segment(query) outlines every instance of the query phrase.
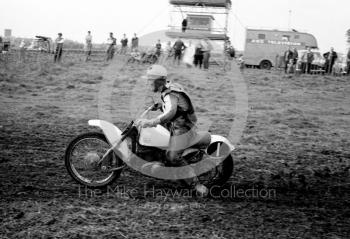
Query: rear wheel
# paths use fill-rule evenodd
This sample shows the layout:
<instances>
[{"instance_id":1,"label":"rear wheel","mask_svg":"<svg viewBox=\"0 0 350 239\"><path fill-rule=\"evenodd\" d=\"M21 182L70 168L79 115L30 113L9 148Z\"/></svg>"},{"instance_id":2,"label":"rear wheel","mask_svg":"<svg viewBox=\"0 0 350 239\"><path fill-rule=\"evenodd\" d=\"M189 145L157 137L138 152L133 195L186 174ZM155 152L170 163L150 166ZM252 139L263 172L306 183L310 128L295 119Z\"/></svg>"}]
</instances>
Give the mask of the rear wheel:
<instances>
[{"instance_id":1,"label":"rear wheel","mask_svg":"<svg viewBox=\"0 0 350 239\"><path fill-rule=\"evenodd\" d=\"M219 187L223 185L228 181L232 174L233 170L233 160L231 155L229 155L222 163L214 168L208 172L201 175L197 176L198 180L198 182L204 185L209 188L215 186L219 186Z\"/></svg>"},{"instance_id":2,"label":"rear wheel","mask_svg":"<svg viewBox=\"0 0 350 239\"><path fill-rule=\"evenodd\" d=\"M69 174L71 175L74 180L83 185L93 188L101 188L110 184L120 176L121 170L122 169L115 171L105 170L111 166L116 167L122 166L123 161L116 156L112 151L106 159L99 165L99 161L111 146L107 141L105 136L100 133L86 133L75 138L68 146L65 153L65 165Z\"/></svg>"},{"instance_id":3,"label":"rear wheel","mask_svg":"<svg viewBox=\"0 0 350 239\"><path fill-rule=\"evenodd\" d=\"M271 62L267 60L263 60L260 64L259 67L260 65L260 69L270 70L272 66L272 63Z\"/></svg>"},{"instance_id":4,"label":"rear wheel","mask_svg":"<svg viewBox=\"0 0 350 239\"><path fill-rule=\"evenodd\" d=\"M234 166L233 161L231 154L228 154L224 160L218 165L213 162L209 161L211 165L204 166L210 168L210 170L204 173L197 176L198 183L202 184L209 188L215 186L221 186L225 184L229 179L232 175ZM204 157L212 157L214 162L218 157L220 157L223 155L216 155L218 148L224 149L223 151L227 150L226 149L222 142L216 142L212 144L207 148L207 153L203 152L201 157L199 158L197 153L198 160L190 163L196 163L196 161L203 160ZM188 186L194 182L193 180L182 180L183 183ZM225 152L222 153L225 155Z\"/></svg>"}]
</instances>

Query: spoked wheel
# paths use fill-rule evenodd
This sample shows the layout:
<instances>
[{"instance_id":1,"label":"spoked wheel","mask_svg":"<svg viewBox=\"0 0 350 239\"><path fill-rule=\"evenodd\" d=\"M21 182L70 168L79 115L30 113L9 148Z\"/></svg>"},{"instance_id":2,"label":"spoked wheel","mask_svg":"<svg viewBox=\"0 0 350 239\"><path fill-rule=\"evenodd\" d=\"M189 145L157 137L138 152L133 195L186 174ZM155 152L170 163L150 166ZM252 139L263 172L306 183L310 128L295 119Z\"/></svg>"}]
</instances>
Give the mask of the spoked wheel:
<instances>
[{"instance_id":1,"label":"spoked wheel","mask_svg":"<svg viewBox=\"0 0 350 239\"><path fill-rule=\"evenodd\" d=\"M225 184L228 181L232 174L233 170L233 160L231 155L228 155L222 163L215 167L214 167L209 171L205 173L198 176L197 175L198 181L198 182L206 186L206 187L221 186Z\"/></svg>"},{"instance_id":2,"label":"spoked wheel","mask_svg":"<svg viewBox=\"0 0 350 239\"><path fill-rule=\"evenodd\" d=\"M111 146L107 141L104 135L100 133L87 133L79 136L71 142L66 150L65 157L65 165L69 173L73 178L77 182L88 187L95 188L99 188L104 187L111 183L120 176L121 169L113 171L109 170L111 167L116 168L121 167L123 163L112 151L102 163L99 163L103 156Z\"/></svg>"}]
</instances>

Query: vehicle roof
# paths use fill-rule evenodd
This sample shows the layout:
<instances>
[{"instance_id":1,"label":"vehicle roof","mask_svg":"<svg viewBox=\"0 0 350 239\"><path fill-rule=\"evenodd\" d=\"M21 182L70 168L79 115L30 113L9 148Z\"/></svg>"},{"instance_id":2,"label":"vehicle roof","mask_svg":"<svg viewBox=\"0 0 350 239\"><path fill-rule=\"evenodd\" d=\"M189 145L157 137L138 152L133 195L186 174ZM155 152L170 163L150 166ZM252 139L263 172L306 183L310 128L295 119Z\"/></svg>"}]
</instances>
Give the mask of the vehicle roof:
<instances>
[{"instance_id":1,"label":"vehicle roof","mask_svg":"<svg viewBox=\"0 0 350 239\"><path fill-rule=\"evenodd\" d=\"M252 31L267 32L280 32L287 33L302 34L312 35L312 34L305 32L301 32L294 30L295 31L291 30L286 30L270 29L262 29L252 28L248 28L247 31Z\"/></svg>"},{"instance_id":2,"label":"vehicle roof","mask_svg":"<svg viewBox=\"0 0 350 239\"><path fill-rule=\"evenodd\" d=\"M311 48L311 52L316 53L321 53L321 51L319 49ZM299 50L297 51L302 53L308 51L305 49L300 49L302 50Z\"/></svg>"},{"instance_id":3,"label":"vehicle roof","mask_svg":"<svg viewBox=\"0 0 350 239\"><path fill-rule=\"evenodd\" d=\"M200 6L202 5L210 7L221 7L228 8L231 4L231 0L169 0L170 4L175 5L179 5L194 6L198 5Z\"/></svg>"}]
</instances>

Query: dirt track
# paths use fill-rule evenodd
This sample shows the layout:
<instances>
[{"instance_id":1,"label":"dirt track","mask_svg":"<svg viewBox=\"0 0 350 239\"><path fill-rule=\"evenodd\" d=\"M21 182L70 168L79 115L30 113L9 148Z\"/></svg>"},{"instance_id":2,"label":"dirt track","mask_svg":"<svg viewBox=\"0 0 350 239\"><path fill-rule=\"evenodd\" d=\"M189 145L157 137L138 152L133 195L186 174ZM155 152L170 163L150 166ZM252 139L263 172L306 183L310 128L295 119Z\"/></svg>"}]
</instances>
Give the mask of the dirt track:
<instances>
[{"instance_id":1,"label":"dirt track","mask_svg":"<svg viewBox=\"0 0 350 239\"><path fill-rule=\"evenodd\" d=\"M350 234L350 136L350 79L325 76L287 76L277 71L247 70L244 74L249 89L249 116L244 134L234 154L235 172L221 197L217 194L210 198L201 198L169 195L178 192L187 193L177 183L152 180L132 171L126 171L110 193L88 192L78 186L68 175L64 167L63 158L65 148L71 139L80 133L97 130L87 126L87 120L99 117L99 91L107 64L100 61L85 63L72 55L60 65L54 65L48 57L33 55L26 64L6 65L0 61L0 132L1 162L0 171L1 198L0 205L0 238L21 238L190 238L348 238ZM226 99L230 92L229 84L224 73L217 68L208 73L194 72L183 75L170 67L171 77L176 78L191 92L200 117L213 122L210 131L223 135L235 116L231 113L233 102ZM132 117L129 111L131 95L142 90L134 88L146 66L131 65L125 68L122 78L115 76L110 108L115 123L122 128ZM241 197L236 193L239 189L248 190L253 188L259 190L259 197ZM270 199L260 193L266 191L272 192Z\"/></svg>"}]
</instances>

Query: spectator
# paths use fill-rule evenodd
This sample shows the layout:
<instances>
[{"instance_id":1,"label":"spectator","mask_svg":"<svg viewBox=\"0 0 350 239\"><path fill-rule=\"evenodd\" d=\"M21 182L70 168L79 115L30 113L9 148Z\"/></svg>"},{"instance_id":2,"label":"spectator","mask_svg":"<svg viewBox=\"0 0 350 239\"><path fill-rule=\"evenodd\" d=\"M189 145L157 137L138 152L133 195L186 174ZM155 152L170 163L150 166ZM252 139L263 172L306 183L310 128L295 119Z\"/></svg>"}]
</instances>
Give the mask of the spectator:
<instances>
[{"instance_id":1,"label":"spectator","mask_svg":"<svg viewBox=\"0 0 350 239\"><path fill-rule=\"evenodd\" d=\"M182 53L186 48L186 47L182 40L180 39L182 38L178 38L173 47L175 53L174 56L174 62L175 64L176 60L178 61L178 65L180 65L180 61L182 57Z\"/></svg>"},{"instance_id":2,"label":"spectator","mask_svg":"<svg viewBox=\"0 0 350 239\"><path fill-rule=\"evenodd\" d=\"M294 64L294 59L290 59L288 65L287 64L288 68L287 66L287 72L285 73L290 74L291 74L295 72L295 68L296 64Z\"/></svg>"},{"instance_id":3,"label":"spectator","mask_svg":"<svg viewBox=\"0 0 350 239\"><path fill-rule=\"evenodd\" d=\"M200 43L198 43L195 48L194 60L194 64L196 68L198 65L201 70L203 62L203 57L204 57L202 48L203 48L202 44Z\"/></svg>"},{"instance_id":4,"label":"spectator","mask_svg":"<svg viewBox=\"0 0 350 239\"><path fill-rule=\"evenodd\" d=\"M326 61L325 63L325 67L326 73L331 74L333 70L333 66L335 62L338 57L336 52L335 52L333 47L332 47L329 52L328 52L323 55Z\"/></svg>"},{"instance_id":5,"label":"spectator","mask_svg":"<svg viewBox=\"0 0 350 239\"><path fill-rule=\"evenodd\" d=\"M311 70L313 59L314 61L314 56L313 52L312 52L310 47L308 47L307 50L302 57L302 59L303 63L304 63L302 68L303 68L302 72L305 73L311 74Z\"/></svg>"},{"instance_id":6,"label":"spectator","mask_svg":"<svg viewBox=\"0 0 350 239\"><path fill-rule=\"evenodd\" d=\"M164 53L161 60L161 64L165 65L172 56L173 50L173 48L170 41L168 41L166 46L165 49L165 55Z\"/></svg>"},{"instance_id":7,"label":"spectator","mask_svg":"<svg viewBox=\"0 0 350 239\"><path fill-rule=\"evenodd\" d=\"M284 54L284 61L285 69L285 73L287 73L288 67L288 65L291 59L293 59L293 51L291 51L290 47Z\"/></svg>"},{"instance_id":8,"label":"spectator","mask_svg":"<svg viewBox=\"0 0 350 239\"><path fill-rule=\"evenodd\" d=\"M243 72L245 68L245 60L244 62L243 54L239 54L239 56L237 62L240 70L243 74Z\"/></svg>"},{"instance_id":9,"label":"spectator","mask_svg":"<svg viewBox=\"0 0 350 239\"><path fill-rule=\"evenodd\" d=\"M234 48L231 44L230 40L226 40L224 44L224 52L225 58L224 65L224 69L226 72L227 66L229 66L229 70L233 67L231 66L232 62L232 59L235 58L236 53Z\"/></svg>"},{"instance_id":10,"label":"spectator","mask_svg":"<svg viewBox=\"0 0 350 239\"><path fill-rule=\"evenodd\" d=\"M170 56L171 58L173 51L173 49L171 45L171 41L168 41L167 44L166 48L166 52L169 58Z\"/></svg>"},{"instance_id":11,"label":"spectator","mask_svg":"<svg viewBox=\"0 0 350 239\"><path fill-rule=\"evenodd\" d=\"M304 64L303 60L301 58L300 60L298 59L296 64L295 65L295 72L297 75L301 74L303 70Z\"/></svg>"},{"instance_id":12,"label":"spectator","mask_svg":"<svg viewBox=\"0 0 350 239\"><path fill-rule=\"evenodd\" d=\"M58 33L58 36L55 41L56 49L54 57L54 61L55 63L57 62L61 62L61 60L63 49L64 38L62 37L62 33Z\"/></svg>"},{"instance_id":13,"label":"spectator","mask_svg":"<svg viewBox=\"0 0 350 239\"><path fill-rule=\"evenodd\" d=\"M347 65L347 75L350 75L350 47L347 54L347 61L346 59Z\"/></svg>"},{"instance_id":14,"label":"spectator","mask_svg":"<svg viewBox=\"0 0 350 239\"><path fill-rule=\"evenodd\" d=\"M299 55L298 54L298 50L295 48L294 47L293 54L293 64L296 65L298 60Z\"/></svg>"},{"instance_id":15,"label":"spectator","mask_svg":"<svg viewBox=\"0 0 350 239\"><path fill-rule=\"evenodd\" d=\"M187 18L185 18L184 20L183 18L182 25L182 32L185 32L186 31L188 22L187 23Z\"/></svg>"},{"instance_id":16,"label":"spectator","mask_svg":"<svg viewBox=\"0 0 350 239\"><path fill-rule=\"evenodd\" d=\"M114 56L116 43L117 39L115 38L114 37L112 32L111 31L109 38L107 40L108 47L107 50L107 59L106 59L107 61L112 60Z\"/></svg>"},{"instance_id":17,"label":"spectator","mask_svg":"<svg viewBox=\"0 0 350 239\"><path fill-rule=\"evenodd\" d=\"M160 40L159 39L156 45L156 53L155 53L157 56L159 58L161 54L162 45Z\"/></svg>"},{"instance_id":18,"label":"spectator","mask_svg":"<svg viewBox=\"0 0 350 239\"><path fill-rule=\"evenodd\" d=\"M2 52L3 46L3 40L1 36L0 37L0 54Z\"/></svg>"},{"instance_id":19,"label":"spectator","mask_svg":"<svg viewBox=\"0 0 350 239\"><path fill-rule=\"evenodd\" d=\"M123 37L121 41L121 46L122 44L120 54L125 54L127 53L128 41L128 37L127 39L126 34L123 34Z\"/></svg>"},{"instance_id":20,"label":"spectator","mask_svg":"<svg viewBox=\"0 0 350 239\"><path fill-rule=\"evenodd\" d=\"M134 51L136 51L138 50L139 43L139 39L136 34L135 32L134 34L134 38L133 36L132 41L131 45L132 44L131 49L132 53Z\"/></svg>"},{"instance_id":21,"label":"spectator","mask_svg":"<svg viewBox=\"0 0 350 239\"><path fill-rule=\"evenodd\" d=\"M204 40L205 44L203 47L203 63L204 69L209 69L209 65L210 55L211 51L213 48L211 44L209 39L206 39Z\"/></svg>"},{"instance_id":22,"label":"spectator","mask_svg":"<svg viewBox=\"0 0 350 239\"><path fill-rule=\"evenodd\" d=\"M85 51L86 57L85 61L89 61L90 59L92 48L92 36L90 30L89 32L88 30L87 35L85 38Z\"/></svg>"},{"instance_id":23,"label":"spectator","mask_svg":"<svg viewBox=\"0 0 350 239\"><path fill-rule=\"evenodd\" d=\"M231 59L234 58L236 53L235 54L235 50L230 41L231 40L227 40L224 45L225 55L229 58Z\"/></svg>"},{"instance_id":24,"label":"spectator","mask_svg":"<svg viewBox=\"0 0 350 239\"><path fill-rule=\"evenodd\" d=\"M25 42L26 41L22 40L19 46L19 57L20 61L25 62L25 50L26 52Z\"/></svg>"}]
</instances>

